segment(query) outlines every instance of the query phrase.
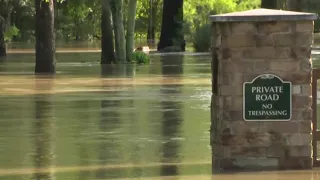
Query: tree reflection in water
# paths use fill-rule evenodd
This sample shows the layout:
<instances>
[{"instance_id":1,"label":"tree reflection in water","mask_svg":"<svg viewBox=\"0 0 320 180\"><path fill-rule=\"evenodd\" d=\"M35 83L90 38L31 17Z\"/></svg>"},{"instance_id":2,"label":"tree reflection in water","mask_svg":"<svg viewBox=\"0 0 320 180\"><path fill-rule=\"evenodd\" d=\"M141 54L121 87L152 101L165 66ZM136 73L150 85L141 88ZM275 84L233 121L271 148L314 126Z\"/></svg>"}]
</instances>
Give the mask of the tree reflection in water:
<instances>
[{"instance_id":1,"label":"tree reflection in water","mask_svg":"<svg viewBox=\"0 0 320 180\"><path fill-rule=\"evenodd\" d=\"M120 147L120 142L118 139L119 133L117 133L120 126L121 116L119 109L121 105L121 100L116 99L118 92L107 92L108 94L104 92L101 93L100 111L100 120L98 125L99 129L98 140L99 141L98 146L98 159L99 165L105 165L117 163L118 160L121 159L121 152L119 151ZM113 76L118 77L122 75L125 71L123 65L101 65L101 78L111 77ZM96 179L102 179L117 178L122 175L120 171L116 171L113 169L101 169L96 172ZM102 84L101 88L104 89L109 87ZM110 99L110 93L112 93L112 99Z\"/></svg>"},{"instance_id":2,"label":"tree reflection in water","mask_svg":"<svg viewBox=\"0 0 320 180\"><path fill-rule=\"evenodd\" d=\"M183 107L181 102L177 101L177 96L181 95L182 85L171 85L162 85L161 90L162 95L164 100L161 101L162 121L162 134L164 142L162 149L162 163L179 163L180 161L179 155L180 143L176 140L180 135L180 128L183 122L181 111ZM183 56L164 56L161 58L162 64L162 72L163 76L176 76L178 77L183 74ZM177 165L163 165L161 168L160 176L174 176L179 174Z\"/></svg>"},{"instance_id":3,"label":"tree reflection in water","mask_svg":"<svg viewBox=\"0 0 320 180\"><path fill-rule=\"evenodd\" d=\"M35 109L35 117L33 125L33 131L32 136L34 143L33 147L34 147L33 157L34 165L35 169L47 169L53 167L54 155L54 141L53 143L54 135L53 131L54 123L54 118L52 100L52 94L40 94L36 93L34 97ZM35 78L35 87L36 91L39 90L51 90L52 86L53 79L50 78L46 79L39 78ZM32 179L41 180L50 180L54 179L53 174L49 170L44 172L35 172Z\"/></svg>"},{"instance_id":4,"label":"tree reflection in water","mask_svg":"<svg viewBox=\"0 0 320 180\"><path fill-rule=\"evenodd\" d=\"M79 124L79 130L77 134L77 136L81 136L82 134L86 134L87 131L90 126L90 117L88 113L88 110L90 110L89 100L81 100L79 101L75 101L75 106L77 110L77 116L80 117L76 119L82 120L78 122ZM80 160L79 164L82 166L89 166L90 164L89 159L90 161L91 156L90 155L90 146L87 141L83 140L81 140L78 145L79 145L79 156ZM91 179L92 172L90 171L80 171L79 174L78 180L87 180Z\"/></svg>"}]
</instances>

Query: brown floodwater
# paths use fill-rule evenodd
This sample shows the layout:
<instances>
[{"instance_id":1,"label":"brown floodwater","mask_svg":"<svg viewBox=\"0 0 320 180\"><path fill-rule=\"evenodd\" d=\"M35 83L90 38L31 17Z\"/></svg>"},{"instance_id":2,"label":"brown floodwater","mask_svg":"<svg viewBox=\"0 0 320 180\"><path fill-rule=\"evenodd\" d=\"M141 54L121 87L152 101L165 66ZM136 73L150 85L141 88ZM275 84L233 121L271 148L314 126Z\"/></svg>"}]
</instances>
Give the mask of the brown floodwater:
<instances>
[{"instance_id":1,"label":"brown floodwater","mask_svg":"<svg viewBox=\"0 0 320 180\"><path fill-rule=\"evenodd\" d=\"M100 53L70 53L57 53L57 73L55 77L40 77L33 75L34 67L34 55L30 53L9 54L7 58L0 61L0 180L17 180L34 179L49 180L53 179L60 180L124 179L187 180L231 179L236 178L241 180L272 179L286 180L299 179L319 179L318 171L261 172L257 173L241 173L226 175L211 175L211 150L209 142L211 86L210 55L204 53L171 54L163 55L155 53L151 53L152 64L148 65L115 65L99 66ZM314 57L316 63L318 56L316 51Z\"/></svg>"}]
</instances>

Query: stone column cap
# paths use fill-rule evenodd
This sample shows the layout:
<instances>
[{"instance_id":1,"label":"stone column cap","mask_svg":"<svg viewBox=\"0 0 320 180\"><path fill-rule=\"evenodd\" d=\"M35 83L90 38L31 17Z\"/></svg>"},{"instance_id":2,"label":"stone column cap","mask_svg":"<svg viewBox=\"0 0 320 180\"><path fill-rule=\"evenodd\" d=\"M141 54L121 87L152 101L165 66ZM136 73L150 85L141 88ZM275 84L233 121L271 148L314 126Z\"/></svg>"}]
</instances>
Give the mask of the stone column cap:
<instances>
[{"instance_id":1,"label":"stone column cap","mask_svg":"<svg viewBox=\"0 0 320 180\"><path fill-rule=\"evenodd\" d=\"M278 10L270 9L266 9L260 8L262 9L257 9L245 11L229 13L225 14L215 15L208 16L212 22L235 22L252 21L256 21L254 22L261 21L292 21L305 20L309 20L313 21L318 19L318 15L314 13L297 12L293 11Z\"/></svg>"}]
</instances>

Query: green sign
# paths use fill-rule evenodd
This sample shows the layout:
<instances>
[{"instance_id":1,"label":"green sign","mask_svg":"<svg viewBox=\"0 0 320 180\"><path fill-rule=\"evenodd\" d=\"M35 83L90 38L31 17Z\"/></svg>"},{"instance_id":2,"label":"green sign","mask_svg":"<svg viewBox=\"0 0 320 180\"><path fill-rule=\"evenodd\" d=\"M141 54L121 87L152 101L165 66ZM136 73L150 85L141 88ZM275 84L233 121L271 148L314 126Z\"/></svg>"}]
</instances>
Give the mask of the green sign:
<instances>
[{"instance_id":1,"label":"green sign","mask_svg":"<svg viewBox=\"0 0 320 180\"><path fill-rule=\"evenodd\" d=\"M292 86L291 82L284 81L276 75L270 74L262 74L253 79L251 82L245 82L243 85L243 116L244 120L249 121L287 121L291 119L292 111Z\"/></svg>"}]
</instances>

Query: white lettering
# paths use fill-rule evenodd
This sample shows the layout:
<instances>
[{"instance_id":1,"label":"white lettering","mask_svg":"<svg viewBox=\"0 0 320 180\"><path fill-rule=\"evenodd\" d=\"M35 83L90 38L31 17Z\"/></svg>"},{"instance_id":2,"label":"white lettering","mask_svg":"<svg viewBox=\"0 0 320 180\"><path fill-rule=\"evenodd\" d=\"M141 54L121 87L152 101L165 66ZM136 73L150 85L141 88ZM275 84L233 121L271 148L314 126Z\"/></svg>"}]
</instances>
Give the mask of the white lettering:
<instances>
[{"instance_id":1,"label":"white lettering","mask_svg":"<svg viewBox=\"0 0 320 180\"><path fill-rule=\"evenodd\" d=\"M262 111L264 110L260 110L258 111L247 111L249 112L249 116L280 116L278 115L284 116L288 115L288 114L287 110L270 110Z\"/></svg>"},{"instance_id":2,"label":"white lettering","mask_svg":"<svg viewBox=\"0 0 320 180\"><path fill-rule=\"evenodd\" d=\"M279 93L283 93L283 86L280 86L279 91Z\"/></svg>"},{"instance_id":3,"label":"white lettering","mask_svg":"<svg viewBox=\"0 0 320 180\"><path fill-rule=\"evenodd\" d=\"M262 107L264 109L272 109L272 104L263 104Z\"/></svg>"},{"instance_id":4,"label":"white lettering","mask_svg":"<svg viewBox=\"0 0 320 180\"><path fill-rule=\"evenodd\" d=\"M283 86L260 86L256 87L254 85L251 89L252 94L253 93L258 93L256 94L261 93L283 93Z\"/></svg>"},{"instance_id":5,"label":"white lettering","mask_svg":"<svg viewBox=\"0 0 320 180\"><path fill-rule=\"evenodd\" d=\"M275 101L279 100L279 95L277 94L256 94L256 101Z\"/></svg>"},{"instance_id":6,"label":"white lettering","mask_svg":"<svg viewBox=\"0 0 320 180\"><path fill-rule=\"evenodd\" d=\"M252 93L254 93L256 91L257 87L252 87Z\"/></svg>"},{"instance_id":7,"label":"white lettering","mask_svg":"<svg viewBox=\"0 0 320 180\"><path fill-rule=\"evenodd\" d=\"M257 93L261 93L261 89L263 89L261 87L257 87Z\"/></svg>"}]
</instances>

